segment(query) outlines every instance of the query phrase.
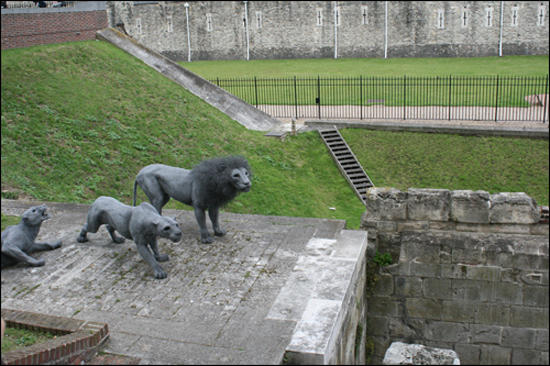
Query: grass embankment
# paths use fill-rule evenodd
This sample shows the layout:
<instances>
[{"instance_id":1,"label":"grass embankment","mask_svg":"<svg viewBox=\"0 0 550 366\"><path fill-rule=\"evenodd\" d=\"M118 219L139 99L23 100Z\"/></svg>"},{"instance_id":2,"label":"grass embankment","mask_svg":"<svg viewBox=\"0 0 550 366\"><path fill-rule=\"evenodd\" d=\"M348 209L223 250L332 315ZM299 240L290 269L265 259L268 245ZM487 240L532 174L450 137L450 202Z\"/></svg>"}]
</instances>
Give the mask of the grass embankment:
<instances>
[{"instance_id":1,"label":"grass embankment","mask_svg":"<svg viewBox=\"0 0 550 366\"><path fill-rule=\"evenodd\" d=\"M491 193L500 192L525 192L535 199L538 204L549 205L549 140L538 140L511 138L412 133L401 132L397 133L377 131L343 129L341 133L376 186L389 186L404 190L410 187L419 188L444 188L452 190L470 189L475 190L485 190Z\"/></svg>"},{"instance_id":2,"label":"grass embankment","mask_svg":"<svg viewBox=\"0 0 550 366\"><path fill-rule=\"evenodd\" d=\"M247 158L254 171L253 191L241 195L224 209L229 212L274 215L346 219L350 228L357 228L364 208L333 163L317 133L308 133L282 141L264 137L262 132L250 131L136 59L106 42L89 41L2 51L2 190L16 191L39 200L90 203L102 195L114 197L127 204L131 204L133 180L143 166L155 163L191 168L201 160L218 156L241 154ZM167 208L190 208L173 200L168 203ZM145 195L139 190L139 200L146 200Z\"/></svg>"}]
</instances>

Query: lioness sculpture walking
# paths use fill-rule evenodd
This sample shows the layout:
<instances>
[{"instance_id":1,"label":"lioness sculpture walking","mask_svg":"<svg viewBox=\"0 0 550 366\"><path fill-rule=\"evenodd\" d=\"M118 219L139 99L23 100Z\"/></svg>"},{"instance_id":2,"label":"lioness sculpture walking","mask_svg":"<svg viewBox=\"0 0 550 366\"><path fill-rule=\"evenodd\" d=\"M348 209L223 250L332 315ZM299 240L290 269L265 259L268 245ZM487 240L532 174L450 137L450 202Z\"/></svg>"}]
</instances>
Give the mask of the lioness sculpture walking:
<instances>
[{"instance_id":1,"label":"lioness sculpture walking","mask_svg":"<svg viewBox=\"0 0 550 366\"><path fill-rule=\"evenodd\" d=\"M216 236L222 236L227 233L219 226L219 209L231 201L241 192L248 192L251 188L251 170L246 159L240 156L231 156L204 160L191 170L159 164L155 164L144 167L138 174L134 182L133 197L133 205L136 206L136 190L138 185L145 193L158 212L162 213L162 208L171 198L193 207L196 219L200 229L201 243L210 243L214 242L207 229L205 212L207 209Z\"/></svg>"},{"instance_id":2,"label":"lioness sculpture walking","mask_svg":"<svg viewBox=\"0 0 550 366\"><path fill-rule=\"evenodd\" d=\"M157 245L157 236L167 238L174 242L180 241L182 234L177 222L171 218L161 216L153 206L146 202L141 203L138 207L127 206L113 198L101 196L91 206L88 212L87 221L76 240L82 243L88 241L87 232L96 233L101 225L105 224L113 242L119 244L124 242L126 238L134 241L140 254L152 267L157 279L163 279L167 277L167 273L163 269L158 262L169 261L168 255L160 254ZM123 237L116 236L115 230L119 232ZM152 254L149 247L153 250Z\"/></svg>"},{"instance_id":3,"label":"lioness sculpture walking","mask_svg":"<svg viewBox=\"0 0 550 366\"><path fill-rule=\"evenodd\" d=\"M47 210L47 206L45 204L32 207L23 213L20 222L16 225L9 225L1 234L1 268L21 262L26 263L31 266L42 266L46 263L44 259L36 259L29 256L28 253L46 250L56 249L62 246L62 241L57 241L53 243L43 242L39 243L35 242L42 223L51 217Z\"/></svg>"}]
</instances>

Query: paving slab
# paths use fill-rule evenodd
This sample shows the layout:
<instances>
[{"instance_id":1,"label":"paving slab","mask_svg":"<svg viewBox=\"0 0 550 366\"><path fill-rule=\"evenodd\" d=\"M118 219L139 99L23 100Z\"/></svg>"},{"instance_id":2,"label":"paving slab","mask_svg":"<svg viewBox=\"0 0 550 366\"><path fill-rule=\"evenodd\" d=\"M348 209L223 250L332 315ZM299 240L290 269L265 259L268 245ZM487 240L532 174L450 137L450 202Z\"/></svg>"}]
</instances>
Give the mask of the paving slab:
<instances>
[{"instance_id":1,"label":"paving slab","mask_svg":"<svg viewBox=\"0 0 550 366\"><path fill-rule=\"evenodd\" d=\"M88 234L89 243L78 243L76 239L85 221L89 205L13 200L2 200L2 214L19 216L31 206L46 203L52 216L42 227L37 240L62 240L63 246L57 250L33 253L33 257L46 259L44 267L30 267L20 264L2 269L2 308L23 310L84 320L105 322L109 324L110 340L105 352L139 358L142 364L280 364L287 349L296 336L297 327L306 328L320 319L327 324L338 317L337 308L345 296L345 283L350 275L346 268L353 267L353 258L363 254L366 245L365 232L345 230L345 221L336 220L220 213L221 226L228 231L225 237L216 237L213 244L200 244L199 231L192 211L164 210L166 216L175 216L185 236L178 244L159 238L159 250L170 255L170 260L161 264L168 274L168 279L155 280L152 268L140 257L132 240L121 244L113 244L104 226L95 234ZM298 297L285 293L296 284L304 290ZM302 286L301 271L312 278L310 286ZM330 336L320 331L320 336L326 341ZM285 311L290 305L295 307L292 314ZM287 297L293 302L282 309ZM355 235L357 240L348 240Z\"/></svg>"}]
</instances>

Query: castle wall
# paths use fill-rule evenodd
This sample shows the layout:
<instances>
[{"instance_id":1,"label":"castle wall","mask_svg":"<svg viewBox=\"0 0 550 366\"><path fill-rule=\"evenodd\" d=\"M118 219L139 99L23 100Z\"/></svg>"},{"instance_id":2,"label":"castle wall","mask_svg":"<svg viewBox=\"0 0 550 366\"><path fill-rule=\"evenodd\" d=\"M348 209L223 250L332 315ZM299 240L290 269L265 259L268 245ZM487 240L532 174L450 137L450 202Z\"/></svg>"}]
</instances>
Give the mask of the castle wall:
<instances>
[{"instance_id":1,"label":"castle wall","mask_svg":"<svg viewBox=\"0 0 550 366\"><path fill-rule=\"evenodd\" d=\"M368 298L368 332L375 342L374 363L381 363L385 352L392 342L417 343L432 347L452 349L458 353L461 364L548 364L549 316L549 223L540 223L540 214L535 201L523 193L500 193L491 195L484 191L452 191L440 189L410 189L404 192L391 188L370 188L368 194L365 211L360 228L368 231L371 258L375 250L392 255L394 264L382 268L372 297Z\"/></svg>"},{"instance_id":2,"label":"castle wall","mask_svg":"<svg viewBox=\"0 0 550 366\"><path fill-rule=\"evenodd\" d=\"M128 34L141 43L177 61L216 60L335 58L435 57L466 57L497 56L502 48L502 55L548 55L548 1L499 2L495 1L428 1L388 2L387 13L384 1L222 1L190 1L187 13L183 2L154 1L142 2L108 2L107 7L110 25L123 23ZM504 9L501 29L501 2ZM246 24L245 17L248 21L248 34ZM335 17L335 4L338 11ZM189 43L187 30L189 24Z\"/></svg>"}]
</instances>

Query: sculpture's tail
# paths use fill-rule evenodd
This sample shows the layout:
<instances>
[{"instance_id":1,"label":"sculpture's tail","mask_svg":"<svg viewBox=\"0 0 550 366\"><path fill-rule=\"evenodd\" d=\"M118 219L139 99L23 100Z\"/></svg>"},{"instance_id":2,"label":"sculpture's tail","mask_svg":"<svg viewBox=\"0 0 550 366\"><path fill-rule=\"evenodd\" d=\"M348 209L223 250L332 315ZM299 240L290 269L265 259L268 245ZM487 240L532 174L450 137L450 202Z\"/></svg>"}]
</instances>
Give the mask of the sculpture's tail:
<instances>
[{"instance_id":1,"label":"sculpture's tail","mask_svg":"<svg viewBox=\"0 0 550 366\"><path fill-rule=\"evenodd\" d=\"M137 178L134 182L133 193L133 206L136 206L136 200L137 194L136 196L137 188Z\"/></svg>"}]
</instances>

